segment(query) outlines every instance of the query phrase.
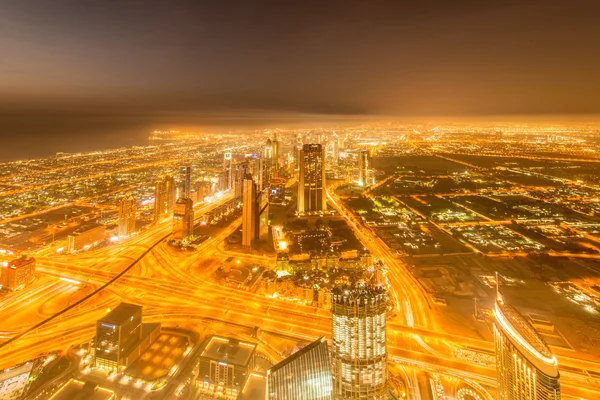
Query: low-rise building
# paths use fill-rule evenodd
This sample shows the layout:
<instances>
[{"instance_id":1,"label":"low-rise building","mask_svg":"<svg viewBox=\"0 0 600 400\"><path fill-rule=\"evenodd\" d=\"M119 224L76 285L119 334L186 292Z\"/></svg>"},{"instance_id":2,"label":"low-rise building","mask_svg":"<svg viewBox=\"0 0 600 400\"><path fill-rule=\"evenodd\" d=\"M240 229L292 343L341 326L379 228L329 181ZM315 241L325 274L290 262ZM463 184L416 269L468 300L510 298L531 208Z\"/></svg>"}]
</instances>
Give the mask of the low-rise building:
<instances>
[{"instance_id":1,"label":"low-rise building","mask_svg":"<svg viewBox=\"0 0 600 400\"><path fill-rule=\"evenodd\" d=\"M106 227L103 225L95 223L89 223L81 226L69 236L68 234L67 247L68 251L72 253L77 251L86 250L95 245L99 244L105 240L106 234Z\"/></svg>"},{"instance_id":2,"label":"low-rise building","mask_svg":"<svg viewBox=\"0 0 600 400\"><path fill-rule=\"evenodd\" d=\"M0 264L0 289L16 290L21 289L30 283L31 283L34 278L36 260L32 257L23 256L19 258L11 261L5 261Z\"/></svg>"},{"instance_id":3,"label":"low-rise building","mask_svg":"<svg viewBox=\"0 0 600 400\"><path fill-rule=\"evenodd\" d=\"M211 336L203 350L199 359L199 373L197 381L197 387L202 390L226 396L236 397L243 389L246 382L254 368L254 357L257 345L253 343L241 341L236 339L223 337Z\"/></svg>"}]
</instances>

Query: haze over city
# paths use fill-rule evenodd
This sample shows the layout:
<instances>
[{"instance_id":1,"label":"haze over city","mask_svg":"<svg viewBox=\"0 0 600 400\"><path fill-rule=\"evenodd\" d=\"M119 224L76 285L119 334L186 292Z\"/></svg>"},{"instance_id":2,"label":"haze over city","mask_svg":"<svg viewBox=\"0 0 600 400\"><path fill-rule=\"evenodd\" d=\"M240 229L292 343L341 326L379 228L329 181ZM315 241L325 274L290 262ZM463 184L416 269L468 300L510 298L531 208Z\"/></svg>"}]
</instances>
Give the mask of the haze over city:
<instances>
[{"instance_id":1,"label":"haze over city","mask_svg":"<svg viewBox=\"0 0 600 400\"><path fill-rule=\"evenodd\" d=\"M598 3L590 1L297 1L277 2L0 0L0 400L148 399L209 400L600 400L600 99Z\"/></svg>"},{"instance_id":2,"label":"haze over city","mask_svg":"<svg viewBox=\"0 0 600 400\"><path fill-rule=\"evenodd\" d=\"M31 138L34 151L39 140L56 151L94 150L83 145L81 136L104 147L118 135L138 144L148 130L192 127L231 126L231 117L262 128L279 127L280 114L297 121L309 116L370 116L433 117L556 114L596 114L600 112L598 65L599 28L595 18L599 6L593 1L456 1L395 2L381 1L238 2L231 4L192 1L102 2L57 1L53 2L5 0L0 7L0 47L4 51L0 71L0 129L13 148L22 149ZM6 149L0 157L14 159Z\"/></svg>"}]
</instances>

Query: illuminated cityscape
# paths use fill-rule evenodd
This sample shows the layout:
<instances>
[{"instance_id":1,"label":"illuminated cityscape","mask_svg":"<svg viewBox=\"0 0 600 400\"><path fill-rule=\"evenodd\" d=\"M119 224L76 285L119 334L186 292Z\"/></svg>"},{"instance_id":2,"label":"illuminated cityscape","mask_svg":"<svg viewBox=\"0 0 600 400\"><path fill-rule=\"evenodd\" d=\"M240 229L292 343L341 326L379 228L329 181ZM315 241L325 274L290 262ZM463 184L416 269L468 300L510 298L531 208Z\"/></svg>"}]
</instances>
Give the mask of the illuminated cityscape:
<instances>
[{"instance_id":1,"label":"illuminated cityscape","mask_svg":"<svg viewBox=\"0 0 600 400\"><path fill-rule=\"evenodd\" d=\"M483 2L290 2L234 4L180 0L169 2L119 2L62 0L44 2L0 1L0 133L0 400L599 400L600 392L600 100L598 5L582 0Z\"/></svg>"}]
</instances>

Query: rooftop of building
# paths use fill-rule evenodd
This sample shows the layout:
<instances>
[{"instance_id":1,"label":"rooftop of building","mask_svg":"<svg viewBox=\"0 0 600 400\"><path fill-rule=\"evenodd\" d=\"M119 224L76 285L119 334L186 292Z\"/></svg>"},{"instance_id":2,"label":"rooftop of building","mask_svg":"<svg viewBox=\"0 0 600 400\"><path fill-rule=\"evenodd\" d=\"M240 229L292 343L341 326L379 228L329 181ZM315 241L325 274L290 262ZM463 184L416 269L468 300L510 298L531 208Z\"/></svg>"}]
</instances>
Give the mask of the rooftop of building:
<instances>
[{"instance_id":1,"label":"rooftop of building","mask_svg":"<svg viewBox=\"0 0 600 400\"><path fill-rule=\"evenodd\" d=\"M13 269L17 269L23 266L28 265L35 262L35 258L23 255L23 256L20 257L9 261L3 261L0 263L0 267L12 267Z\"/></svg>"},{"instance_id":2,"label":"rooftop of building","mask_svg":"<svg viewBox=\"0 0 600 400\"><path fill-rule=\"evenodd\" d=\"M252 343L240 341L236 339L213 336L211 336L207 344L201 353L201 357L207 358L229 364L244 366L248 365L255 352L257 345Z\"/></svg>"},{"instance_id":3,"label":"rooftop of building","mask_svg":"<svg viewBox=\"0 0 600 400\"><path fill-rule=\"evenodd\" d=\"M344 285L338 286L332 289L332 294L337 295L344 296L348 296L353 298L371 296L381 294L386 294L386 289L381 285L375 285L362 280L354 286L348 285Z\"/></svg>"},{"instance_id":4,"label":"rooftop of building","mask_svg":"<svg viewBox=\"0 0 600 400\"><path fill-rule=\"evenodd\" d=\"M84 224L83 224L72 233L72 235L78 235L93 229L100 227L104 226L103 225L98 223L93 222L89 222Z\"/></svg>"},{"instance_id":5,"label":"rooftop of building","mask_svg":"<svg viewBox=\"0 0 600 400\"><path fill-rule=\"evenodd\" d=\"M98 321L117 325L121 325L131 318L135 313L142 310L142 306L132 304L128 303L120 303L116 308L107 314Z\"/></svg>"},{"instance_id":6,"label":"rooftop of building","mask_svg":"<svg viewBox=\"0 0 600 400\"><path fill-rule=\"evenodd\" d=\"M273 373L285 366L293 362L323 343L327 343L325 337L321 337L308 345L297 351L269 369L269 374Z\"/></svg>"},{"instance_id":7,"label":"rooftop of building","mask_svg":"<svg viewBox=\"0 0 600 400\"><path fill-rule=\"evenodd\" d=\"M555 363L553 355L549 348L542 338L528 320L512 306L499 299L496 303L496 319L505 332L515 339L520 344L532 352L535 356L551 363Z\"/></svg>"}]
</instances>

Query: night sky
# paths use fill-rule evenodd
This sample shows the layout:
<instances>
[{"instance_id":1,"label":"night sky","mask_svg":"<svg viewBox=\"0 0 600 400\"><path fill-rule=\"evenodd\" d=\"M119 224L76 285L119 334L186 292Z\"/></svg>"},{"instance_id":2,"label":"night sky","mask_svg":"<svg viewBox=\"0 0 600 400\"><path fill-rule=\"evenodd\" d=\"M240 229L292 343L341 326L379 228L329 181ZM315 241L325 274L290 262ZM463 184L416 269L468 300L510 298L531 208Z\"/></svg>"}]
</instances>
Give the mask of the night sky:
<instances>
[{"instance_id":1,"label":"night sky","mask_svg":"<svg viewBox=\"0 0 600 400\"><path fill-rule=\"evenodd\" d=\"M0 159L57 150L73 151L92 146L116 146L137 143L153 129L175 127L283 126L299 121L351 117L438 117L549 114L595 114L600 112L600 2L575 0L513 1L271 1L220 1L0 0L0 133L4 141Z\"/></svg>"}]
</instances>

